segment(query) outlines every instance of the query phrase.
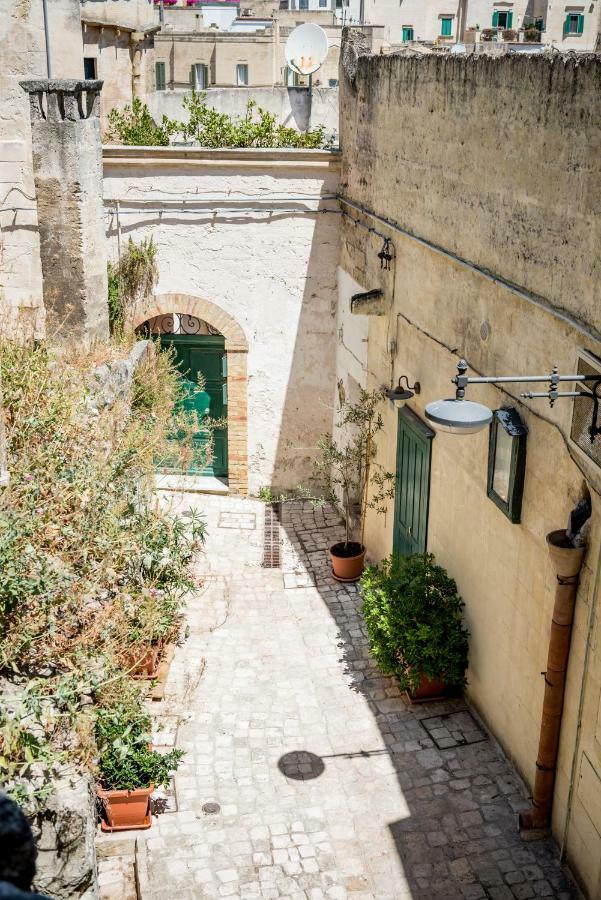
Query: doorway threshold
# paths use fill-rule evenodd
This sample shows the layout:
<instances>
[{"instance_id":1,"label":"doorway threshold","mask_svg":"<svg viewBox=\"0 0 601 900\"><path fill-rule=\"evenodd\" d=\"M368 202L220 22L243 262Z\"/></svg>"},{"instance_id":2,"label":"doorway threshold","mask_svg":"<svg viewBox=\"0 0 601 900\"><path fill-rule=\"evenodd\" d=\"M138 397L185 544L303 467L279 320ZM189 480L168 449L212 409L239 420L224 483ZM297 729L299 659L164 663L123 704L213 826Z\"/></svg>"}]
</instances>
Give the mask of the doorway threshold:
<instances>
[{"instance_id":1,"label":"doorway threshold","mask_svg":"<svg viewBox=\"0 0 601 900\"><path fill-rule=\"evenodd\" d=\"M223 495L229 493L229 488L227 482L214 476L204 475L164 474L157 473L156 476L155 486L157 490L162 490L180 492L192 492L208 494L219 494Z\"/></svg>"}]
</instances>

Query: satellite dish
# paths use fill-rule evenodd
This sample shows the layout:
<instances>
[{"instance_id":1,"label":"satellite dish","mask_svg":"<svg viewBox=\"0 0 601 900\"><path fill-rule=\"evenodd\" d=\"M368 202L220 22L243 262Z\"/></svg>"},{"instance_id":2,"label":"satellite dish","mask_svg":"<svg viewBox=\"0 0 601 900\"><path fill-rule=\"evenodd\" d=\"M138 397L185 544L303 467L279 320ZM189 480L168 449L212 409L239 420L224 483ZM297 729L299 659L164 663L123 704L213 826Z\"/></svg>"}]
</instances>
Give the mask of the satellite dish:
<instances>
[{"instance_id":1,"label":"satellite dish","mask_svg":"<svg viewBox=\"0 0 601 900\"><path fill-rule=\"evenodd\" d=\"M318 70L327 56L329 46L327 34L319 25L312 23L304 23L293 30L286 41L285 55L288 66L294 71L301 75L306 76L311 74Z\"/></svg>"}]
</instances>

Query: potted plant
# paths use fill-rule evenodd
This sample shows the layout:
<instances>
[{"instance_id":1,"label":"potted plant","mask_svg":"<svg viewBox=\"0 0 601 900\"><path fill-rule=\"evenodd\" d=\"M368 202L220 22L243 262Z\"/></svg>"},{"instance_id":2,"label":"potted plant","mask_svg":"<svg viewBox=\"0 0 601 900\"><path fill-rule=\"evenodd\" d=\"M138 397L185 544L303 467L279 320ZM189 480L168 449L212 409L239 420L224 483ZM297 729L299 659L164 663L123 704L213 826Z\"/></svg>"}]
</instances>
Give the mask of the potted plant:
<instances>
[{"instance_id":1,"label":"potted plant","mask_svg":"<svg viewBox=\"0 0 601 900\"><path fill-rule=\"evenodd\" d=\"M329 435L322 436L318 444L322 456L313 464L327 500L336 504L341 504L345 523L345 539L330 546L333 576L339 581L350 582L357 581L363 571L365 554L364 537L367 509L372 508L381 513L386 513L387 500L394 496L393 485L394 475L381 469L374 461L377 451L375 436L383 427L383 419L377 409L384 397L381 390L368 391L361 389L358 401L352 404L341 394L335 431L340 436L338 440ZM357 540L352 539L357 524ZM374 488L370 498L370 488Z\"/></svg>"},{"instance_id":2,"label":"potted plant","mask_svg":"<svg viewBox=\"0 0 601 900\"><path fill-rule=\"evenodd\" d=\"M497 28L486 28L481 30L481 37L482 41L487 42L491 41L496 40L498 32Z\"/></svg>"},{"instance_id":3,"label":"potted plant","mask_svg":"<svg viewBox=\"0 0 601 900\"><path fill-rule=\"evenodd\" d=\"M462 688L465 684L468 650L468 632L462 621L463 603L457 592L456 583L441 566L436 565L432 554L415 554L407 557L390 556L378 566L367 567L361 579L361 590L364 602L362 609L367 629L371 652L383 672L395 675L412 700L432 699Z\"/></svg>"},{"instance_id":4,"label":"potted plant","mask_svg":"<svg viewBox=\"0 0 601 900\"><path fill-rule=\"evenodd\" d=\"M540 42L541 38L541 32L537 26L533 24L528 25L524 26L524 40L527 42Z\"/></svg>"},{"instance_id":5,"label":"potted plant","mask_svg":"<svg viewBox=\"0 0 601 900\"><path fill-rule=\"evenodd\" d=\"M151 718L139 706L125 701L112 706L98 710L95 726L95 734L99 752L100 782L97 786L97 795L102 805L107 821L102 820L101 825L103 831L116 831L147 828L151 825L150 797L156 786L167 786L183 755L183 751L175 749L163 755L150 747Z\"/></svg>"}]
</instances>

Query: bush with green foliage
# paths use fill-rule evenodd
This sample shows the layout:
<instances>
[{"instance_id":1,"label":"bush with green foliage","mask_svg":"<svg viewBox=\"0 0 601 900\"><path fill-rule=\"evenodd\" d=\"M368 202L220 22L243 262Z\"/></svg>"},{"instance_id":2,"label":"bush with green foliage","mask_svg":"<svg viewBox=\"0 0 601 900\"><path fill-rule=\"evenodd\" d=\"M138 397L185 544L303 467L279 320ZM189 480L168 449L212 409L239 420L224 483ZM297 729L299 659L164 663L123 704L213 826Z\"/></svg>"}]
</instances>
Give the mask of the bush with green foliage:
<instances>
[{"instance_id":1,"label":"bush with green foliage","mask_svg":"<svg viewBox=\"0 0 601 900\"><path fill-rule=\"evenodd\" d=\"M109 322L112 334L121 334L129 313L152 293L158 279L158 269L156 259L157 249L152 237L142 240L137 245L130 236L125 249L116 263L108 261L108 298Z\"/></svg>"},{"instance_id":2,"label":"bush with green foliage","mask_svg":"<svg viewBox=\"0 0 601 900\"><path fill-rule=\"evenodd\" d=\"M153 783L156 787L167 786L173 773L178 767L184 751L176 749L164 754L151 749L151 717L141 708L138 697L124 697L114 705L100 708L97 713L95 725L95 736L99 754L100 783L107 790L131 790L148 787Z\"/></svg>"},{"instance_id":3,"label":"bush with green foliage","mask_svg":"<svg viewBox=\"0 0 601 900\"><path fill-rule=\"evenodd\" d=\"M126 145L139 146L168 146L170 142L170 121L164 117L160 125L156 124L146 104L138 98L134 97L131 106L127 105L120 109L115 108L111 109L108 115L108 129L105 139Z\"/></svg>"},{"instance_id":4,"label":"bush with green foliage","mask_svg":"<svg viewBox=\"0 0 601 900\"><path fill-rule=\"evenodd\" d=\"M465 671L467 667L469 634L462 621L463 602L457 592L456 583L441 566L437 565L432 554L416 554L406 557L390 556L378 566L368 566L361 577L362 609L367 629L371 653L383 672L395 675L403 689L416 690L422 675L432 680L442 679L448 687L462 687L465 683Z\"/></svg>"},{"instance_id":5,"label":"bush with green foliage","mask_svg":"<svg viewBox=\"0 0 601 900\"><path fill-rule=\"evenodd\" d=\"M100 365L109 365L129 352L127 344L96 346L89 351L72 348L58 355L43 344L33 349L6 341L0 345L0 360L11 483L0 492L0 675L13 685L14 698L0 697L0 779L6 790L23 802L35 781L37 797L51 785L54 764L88 767L95 754L92 724L94 704L116 703L129 682L132 646L171 635L177 627L187 592L196 585L188 570L191 557L203 540L204 524L197 516L176 519L162 512L150 494L157 456L176 452L169 439L181 381L168 353L153 352L136 368L132 396L91 412L90 403L97 383L90 373ZM187 465L187 448L184 440L181 461ZM184 432L183 416L177 427Z\"/></svg>"},{"instance_id":6,"label":"bush with green foliage","mask_svg":"<svg viewBox=\"0 0 601 900\"><path fill-rule=\"evenodd\" d=\"M123 144L140 146L168 145L171 138L175 136L204 148L303 148L314 149L324 146L325 127L321 126L302 132L278 123L275 116L258 106L255 101L248 99L245 115L241 117L233 117L215 110L206 103L206 94L192 91L191 95L184 97L183 105L188 114L188 121L171 120L164 116L160 125L154 123L147 106L138 99L134 100L131 107L127 106L122 110L113 109L109 114L109 129L107 138Z\"/></svg>"}]
</instances>

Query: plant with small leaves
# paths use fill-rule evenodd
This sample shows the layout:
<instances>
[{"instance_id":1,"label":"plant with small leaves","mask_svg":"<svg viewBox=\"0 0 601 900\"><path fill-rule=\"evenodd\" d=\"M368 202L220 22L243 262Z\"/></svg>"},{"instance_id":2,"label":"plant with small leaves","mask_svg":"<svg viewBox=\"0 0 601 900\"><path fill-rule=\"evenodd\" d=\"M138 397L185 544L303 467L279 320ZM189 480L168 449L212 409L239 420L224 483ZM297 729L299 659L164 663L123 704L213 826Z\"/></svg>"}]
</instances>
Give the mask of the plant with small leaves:
<instances>
[{"instance_id":1,"label":"plant with small leaves","mask_svg":"<svg viewBox=\"0 0 601 900\"><path fill-rule=\"evenodd\" d=\"M108 114L108 123L109 127L106 136L107 140L130 146L168 146L170 142L170 136L174 126L166 116L159 125L155 122L147 105L135 96L131 105L125 105L122 109L112 108Z\"/></svg>"},{"instance_id":2,"label":"plant with small leaves","mask_svg":"<svg viewBox=\"0 0 601 900\"><path fill-rule=\"evenodd\" d=\"M465 671L467 667L469 633L463 624L462 612L464 604L457 592L457 585L442 567L436 564L433 554L416 554L406 557L390 556L378 566L367 566L361 578L362 609L372 655L384 673L395 675L403 689L416 690L423 675L432 680L442 680L447 686L459 688L465 684Z\"/></svg>"},{"instance_id":3,"label":"plant with small leaves","mask_svg":"<svg viewBox=\"0 0 601 900\"><path fill-rule=\"evenodd\" d=\"M346 526L345 548L352 542L354 509L359 506L359 542L363 548L367 510L371 508L381 515L387 512L387 501L394 496L394 475L374 463L377 453L376 435L382 430L384 423L378 408L385 397L380 389L369 391L361 389L357 403L352 403L342 396L339 407L336 428L341 435L340 441L329 435L323 435L317 444L321 454L314 464L314 471L327 500L335 504L341 501ZM375 491L370 498L370 491L373 487Z\"/></svg>"}]
</instances>

